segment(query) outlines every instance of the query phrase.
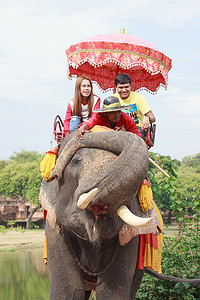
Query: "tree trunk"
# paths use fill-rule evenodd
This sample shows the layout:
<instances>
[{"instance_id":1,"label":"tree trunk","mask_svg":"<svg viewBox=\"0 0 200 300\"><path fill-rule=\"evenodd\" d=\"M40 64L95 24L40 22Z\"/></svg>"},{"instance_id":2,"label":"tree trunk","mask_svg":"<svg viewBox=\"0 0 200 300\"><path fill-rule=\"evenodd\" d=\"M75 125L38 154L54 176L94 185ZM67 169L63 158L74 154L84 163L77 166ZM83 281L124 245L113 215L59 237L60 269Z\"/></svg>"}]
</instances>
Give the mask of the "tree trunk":
<instances>
[{"instance_id":1,"label":"tree trunk","mask_svg":"<svg viewBox=\"0 0 200 300\"><path fill-rule=\"evenodd\" d=\"M30 223L32 218L34 214L41 206L42 205L38 205L38 206L32 209L26 220L26 229L30 229Z\"/></svg>"},{"instance_id":2,"label":"tree trunk","mask_svg":"<svg viewBox=\"0 0 200 300\"><path fill-rule=\"evenodd\" d=\"M169 210L168 215L168 220L167 222L170 226L171 224L171 214L172 214L171 210Z\"/></svg>"}]
</instances>

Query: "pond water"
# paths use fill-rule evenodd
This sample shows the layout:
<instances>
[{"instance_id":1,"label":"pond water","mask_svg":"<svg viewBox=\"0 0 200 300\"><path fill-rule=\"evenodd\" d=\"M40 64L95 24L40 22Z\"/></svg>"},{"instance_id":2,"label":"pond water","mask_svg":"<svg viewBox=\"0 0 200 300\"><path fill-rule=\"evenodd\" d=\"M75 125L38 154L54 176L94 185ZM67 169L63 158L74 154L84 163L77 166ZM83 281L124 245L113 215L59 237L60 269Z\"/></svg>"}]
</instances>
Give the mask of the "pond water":
<instances>
[{"instance_id":1,"label":"pond water","mask_svg":"<svg viewBox=\"0 0 200 300\"><path fill-rule=\"evenodd\" d=\"M43 254L43 249L33 249L29 250L23 250L11 252L0 252L0 299L5 300L49 300L49 282L48 269L46 265L44 264L42 256Z\"/></svg>"}]
</instances>

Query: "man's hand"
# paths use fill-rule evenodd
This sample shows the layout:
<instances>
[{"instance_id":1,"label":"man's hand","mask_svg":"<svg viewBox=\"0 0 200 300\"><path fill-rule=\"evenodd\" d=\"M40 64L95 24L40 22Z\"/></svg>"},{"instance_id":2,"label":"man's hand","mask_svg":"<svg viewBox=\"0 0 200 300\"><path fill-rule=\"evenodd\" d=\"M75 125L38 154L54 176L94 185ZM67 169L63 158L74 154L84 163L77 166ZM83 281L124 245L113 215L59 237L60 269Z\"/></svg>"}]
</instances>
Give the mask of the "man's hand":
<instances>
[{"instance_id":1,"label":"man's hand","mask_svg":"<svg viewBox=\"0 0 200 300\"><path fill-rule=\"evenodd\" d=\"M125 126L125 125L120 126L122 127L117 127L116 125L115 130L116 131L126 131Z\"/></svg>"},{"instance_id":2,"label":"man's hand","mask_svg":"<svg viewBox=\"0 0 200 300\"><path fill-rule=\"evenodd\" d=\"M144 115L141 125L141 128L142 130L147 129L150 127L150 120L152 124L153 123L157 120L156 119L153 113L151 112L153 111L150 111Z\"/></svg>"},{"instance_id":3,"label":"man's hand","mask_svg":"<svg viewBox=\"0 0 200 300\"><path fill-rule=\"evenodd\" d=\"M150 120L148 116L144 116L143 119L141 126L141 128L142 130L147 129L150 127Z\"/></svg>"},{"instance_id":4,"label":"man's hand","mask_svg":"<svg viewBox=\"0 0 200 300\"><path fill-rule=\"evenodd\" d=\"M88 132L91 132L88 130L88 126L89 125L85 124L83 125L79 128L79 129L77 133L77 138L79 139L83 139L83 135Z\"/></svg>"}]
</instances>

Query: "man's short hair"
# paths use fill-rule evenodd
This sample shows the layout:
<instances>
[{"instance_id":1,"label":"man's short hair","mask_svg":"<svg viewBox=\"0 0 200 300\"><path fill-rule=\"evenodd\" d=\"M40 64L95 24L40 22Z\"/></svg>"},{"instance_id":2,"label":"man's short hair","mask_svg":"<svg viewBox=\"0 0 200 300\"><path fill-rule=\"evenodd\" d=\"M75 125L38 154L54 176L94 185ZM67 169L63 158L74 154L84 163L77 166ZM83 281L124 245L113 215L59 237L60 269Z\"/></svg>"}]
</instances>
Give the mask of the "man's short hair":
<instances>
[{"instance_id":1,"label":"man's short hair","mask_svg":"<svg viewBox=\"0 0 200 300\"><path fill-rule=\"evenodd\" d=\"M119 73L115 78L115 86L117 86L119 84L125 84L129 83L131 86L131 79L129 75L121 73Z\"/></svg>"}]
</instances>

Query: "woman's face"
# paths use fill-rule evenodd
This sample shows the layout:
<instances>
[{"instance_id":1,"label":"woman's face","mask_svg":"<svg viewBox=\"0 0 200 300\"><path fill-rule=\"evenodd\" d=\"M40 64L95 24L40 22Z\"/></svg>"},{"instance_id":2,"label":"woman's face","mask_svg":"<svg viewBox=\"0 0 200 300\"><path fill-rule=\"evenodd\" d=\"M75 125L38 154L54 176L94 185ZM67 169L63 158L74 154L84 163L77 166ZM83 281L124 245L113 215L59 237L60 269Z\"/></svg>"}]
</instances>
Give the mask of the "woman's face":
<instances>
[{"instance_id":1,"label":"woman's face","mask_svg":"<svg viewBox=\"0 0 200 300\"><path fill-rule=\"evenodd\" d=\"M83 79L80 86L80 91L81 95L85 98L88 98L90 96L92 87L91 86L90 81L86 79Z\"/></svg>"}]
</instances>

